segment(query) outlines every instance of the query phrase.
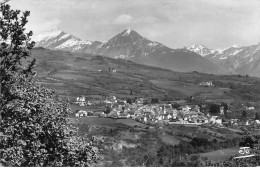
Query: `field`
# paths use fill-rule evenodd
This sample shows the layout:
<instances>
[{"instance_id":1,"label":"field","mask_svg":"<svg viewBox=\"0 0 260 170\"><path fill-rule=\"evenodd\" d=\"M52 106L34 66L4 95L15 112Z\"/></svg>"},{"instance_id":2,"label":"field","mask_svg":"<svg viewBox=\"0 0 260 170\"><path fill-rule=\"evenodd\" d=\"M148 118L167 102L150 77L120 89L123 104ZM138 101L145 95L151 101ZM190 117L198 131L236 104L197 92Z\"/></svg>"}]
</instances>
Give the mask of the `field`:
<instances>
[{"instance_id":1,"label":"field","mask_svg":"<svg viewBox=\"0 0 260 170\"><path fill-rule=\"evenodd\" d=\"M205 153L200 154L200 156L206 157L209 159L207 160L217 161L222 160L226 160L228 157L237 155L238 153L239 148L237 147L235 148L231 148L218 150L206 153Z\"/></svg>"},{"instance_id":2,"label":"field","mask_svg":"<svg viewBox=\"0 0 260 170\"><path fill-rule=\"evenodd\" d=\"M224 136L226 140L227 139L231 139L237 137L241 136L238 134L241 134L241 131L239 130L233 130L235 129L231 130L230 128L208 128L218 134L220 134Z\"/></svg>"},{"instance_id":3,"label":"field","mask_svg":"<svg viewBox=\"0 0 260 170\"><path fill-rule=\"evenodd\" d=\"M144 127L146 126L142 124L131 119L116 119L110 118L92 117L83 117L81 118L71 118L71 120L72 120L79 123L83 124L84 123L90 125L110 126L115 127L128 127L126 126L135 127Z\"/></svg>"},{"instance_id":4,"label":"field","mask_svg":"<svg viewBox=\"0 0 260 170\"><path fill-rule=\"evenodd\" d=\"M167 135L161 135L160 138L164 143L172 145L178 145L180 141L180 139L179 141L176 137Z\"/></svg>"}]
</instances>

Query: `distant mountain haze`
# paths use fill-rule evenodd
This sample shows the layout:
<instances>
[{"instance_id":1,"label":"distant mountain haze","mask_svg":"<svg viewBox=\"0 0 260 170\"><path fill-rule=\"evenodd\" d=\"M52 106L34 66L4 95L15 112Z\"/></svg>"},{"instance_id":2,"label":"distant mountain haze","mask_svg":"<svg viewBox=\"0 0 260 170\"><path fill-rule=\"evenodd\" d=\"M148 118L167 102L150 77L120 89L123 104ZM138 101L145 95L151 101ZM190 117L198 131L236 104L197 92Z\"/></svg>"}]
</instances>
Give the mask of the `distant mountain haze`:
<instances>
[{"instance_id":1,"label":"distant mountain haze","mask_svg":"<svg viewBox=\"0 0 260 170\"><path fill-rule=\"evenodd\" d=\"M130 60L137 63L169 69L175 71L186 72L195 71L212 74L247 74L257 76L258 64L254 65L252 61L260 58L256 50L259 49L259 45L247 47L240 47L234 46L228 49L220 50L209 49L202 45L194 45L188 48L176 49L172 49L158 42L150 40L131 29L126 29L109 40L104 42L83 40L70 34L64 32L60 30L50 31L33 37L37 47L42 47L55 50L63 50L73 52L88 53L90 54L101 55L113 58L118 58Z\"/></svg>"}]
</instances>

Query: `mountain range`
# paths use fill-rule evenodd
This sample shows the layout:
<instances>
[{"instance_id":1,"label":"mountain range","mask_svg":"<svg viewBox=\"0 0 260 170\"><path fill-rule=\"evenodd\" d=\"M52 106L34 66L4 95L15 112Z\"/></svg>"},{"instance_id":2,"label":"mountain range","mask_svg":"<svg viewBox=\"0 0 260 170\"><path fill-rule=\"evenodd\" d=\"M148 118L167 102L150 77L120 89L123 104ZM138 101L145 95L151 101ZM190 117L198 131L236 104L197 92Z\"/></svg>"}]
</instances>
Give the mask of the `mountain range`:
<instances>
[{"instance_id":1,"label":"mountain range","mask_svg":"<svg viewBox=\"0 0 260 170\"><path fill-rule=\"evenodd\" d=\"M255 45L240 47L236 45L233 45L232 47L220 50L213 50L206 47L202 45L194 45L188 48L186 48L190 50L217 64L218 64L227 69L236 72L237 74L248 75L259 77L260 75L260 43L256 45Z\"/></svg>"},{"instance_id":2,"label":"mountain range","mask_svg":"<svg viewBox=\"0 0 260 170\"><path fill-rule=\"evenodd\" d=\"M168 47L158 42L150 40L131 29L127 29L113 37L107 41L102 42L98 41L93 41L83 40L70 34L64 32L60 30L46 32L33 37L37 47L42 47L54 50L63 50L72 52L83 53L106 56L108 57L126 59L141 64L163 68L181 72L187 72L196 71L204 73L217 74L246 74L254 76L258 76L257 73L260 69L260 58L259 51L260 45L245 47L240 47L234 46L230 48L222 50L216 50L210 49L202 45L194 45L188 48L174 49Z\"/></svg>"}]
</instances>

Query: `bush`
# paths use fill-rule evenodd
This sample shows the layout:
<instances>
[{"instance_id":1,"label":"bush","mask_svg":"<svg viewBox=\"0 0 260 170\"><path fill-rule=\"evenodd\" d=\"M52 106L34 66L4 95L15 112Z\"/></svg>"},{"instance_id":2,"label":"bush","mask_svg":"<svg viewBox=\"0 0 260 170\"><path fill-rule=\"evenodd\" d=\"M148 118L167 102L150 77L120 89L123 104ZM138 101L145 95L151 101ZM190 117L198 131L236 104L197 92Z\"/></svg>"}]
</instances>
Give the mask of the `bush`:
<instances>
[{"instance_id":1,"label":"bush","mask_svg":"<svg viewBox=\"0 0 260 170\"><path fill-rule=\"evenodd\" d=\"M53 90L42 87L33 81L35 60L31 61L28 66L22 65L22 59L25 59L31 55L31 50L35 43L30 41L30 37L32 36L32 32L24 33L26 23L30 12L26 11L21 16L19 10L11 10L9 4L3 3L0 6L0 37L1 41L0 50L0 123L0 166L90 166L98 160L97 154L93 149L91 141L83 137L77 137L77 130L67 117L70 113L68 102L59 101L55 100L55 95Z\"/></svg>"}]
</instances>

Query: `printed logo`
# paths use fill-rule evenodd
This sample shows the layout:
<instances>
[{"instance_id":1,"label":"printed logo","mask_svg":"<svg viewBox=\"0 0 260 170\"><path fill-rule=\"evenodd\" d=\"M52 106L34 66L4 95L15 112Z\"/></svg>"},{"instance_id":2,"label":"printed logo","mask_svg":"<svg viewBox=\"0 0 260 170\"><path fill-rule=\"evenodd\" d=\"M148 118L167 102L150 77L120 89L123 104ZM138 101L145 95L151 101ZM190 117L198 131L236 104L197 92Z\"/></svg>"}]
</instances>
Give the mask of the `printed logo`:
<instances>
[{"instance_id":1,"label":"printed logo","mask_svg":"<svg viewBox=\"0 0 260 170\"><path fill-rule=\"evenodd\" d=\"M237 158L241 158L252 157L256 155L253 153L251 148L249 147L240 147L239 152L238 150L239 155L240 156L234 157L235 159Z\"/></svg>"}]
</instances>

